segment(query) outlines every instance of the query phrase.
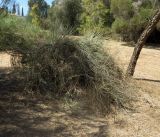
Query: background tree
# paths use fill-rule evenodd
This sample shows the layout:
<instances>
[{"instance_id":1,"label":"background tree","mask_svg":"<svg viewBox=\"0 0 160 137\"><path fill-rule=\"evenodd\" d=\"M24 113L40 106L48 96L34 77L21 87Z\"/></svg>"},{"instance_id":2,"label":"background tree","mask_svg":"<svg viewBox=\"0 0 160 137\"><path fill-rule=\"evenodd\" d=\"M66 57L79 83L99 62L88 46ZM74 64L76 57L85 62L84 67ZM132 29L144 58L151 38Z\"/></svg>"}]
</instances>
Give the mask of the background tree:
<instances>
[{"instance_id":1,"label":"background tree","mask_svg":"<svg viewBox=\"0 0 160 137\"><path fill-rule=\"evenodd\" d=\"M7 5L12 1L10 0L1 0L0 3L0 7L3 5Z\"/></svg>"},{"instance_id":2,"label":"background tree","mask_svg":"<svg viewBox=\"0 0 160 137\"><path fill-rule=\"evenodd\" d=\"M16 6L15 2L14 2L12 10L12 14L16 14Z\"/></svg>"},{"instance_id":3,"label":"background tree","mask_svg":"<svg viewBox=\"0 0 160 137\"><path fill-rule=\"evenodd\" d=\"M22 6L22 11L21 15L24 16L24 11Z\"/></svg>"},{"instance_id":4,"label":"background tree","mask_svg":"<svg viewBox=\"0 0 160 137\"><path fill-rule=\"evenodd\" d=\"M115 33L119 34L122 39L123 40L128 41L132 41L137 42L138 39L145 28L147 24L147 23L151 18L154 13L155 9L152 4L153 1L147 0L111 0L111 10L115 18L115 22L112 25L112 32Z\"/></svg>"},{"instance_id":5,"label":"background tree","mask_svg":"<svg viewBox=\"0 0 160 137\"><path fill-rule=\"evenodd\" d=\"M56 0L56 2L55 0L53 4L52 2L52 6L49 12L49 14L51 22L58 22L66 28L70 29L74 32L72 33L77 33L77 29L80 25L80 16L82 11L81 0Z\"/></svg>"},{"instance_id":6,"label":"background tree","mask_svg":"<svg viewBox=\"0 0 160 137\"><path fill-rule=\"evenodd\" d=\"M79 21L80 14L82 9L81 6L81 0L64 0L63 8L65 16L67 17L66 24L67 22L68 26L73 28L78 26L80 22Z\"/></svg>"},{"instance_id":7,"label":"background tree","mask_svg":"<svg viewBox=\"0 0 160 137\"><path fill-rule=\"evenodd\" d=\"M29 15L31 19L31 21L32 23L37 25L41 25L42 21L47 18L48 14L48 7L47 3L43 0L29 0L28 4L29 6Z\"/></svg>"},{"instance_id":8,"label":"background tree","mask_svg":"<svg viewBox=\"0 0 160 137\"><path fill-rule=\"evenodd\" d=\"M81 23L80 30L82 33L86 33L84 32L88 30L93 30L93 28L98 31L98 29L104 29L106 27L110 27L113 21L113 18L111 13L109 7L107 8L104 2L104 0L94 0L96 1L90 0L82 0L82 3L83 11L81 15Z\"/></svg>"},{"instance_id":9,"label":"background tree","mask_svg":"<svg viewBox=\"0 0 160 137\"><path fill-rule=\"evenodd\" d=\"M137 43L135 49L134 47L134 51L131 58L126 74L126 76L133 76L137 62L138 59L141 51L146 41L149 36L153 31L155 28L157 24L160 20L160 10L158 10L155 14L152 19L148 24L146 28L142 34L141 35Z\"/></svg>"},{"instance_id":10,"label":"background tree","mask_svg":"<svg viewBox=\"0 0 160 137\"><path fill-rule=\"evenodd\" d=\"M4 6L3 4L1 10L0 8L0 13L3 13L3 15L7 15L8 13L8 6L4 4Z\"/></svg>"},{"instance_id":11,"label":"background tree","mask_svg":"<svg viewBox=\"0 0 160 137\"><path fill-rule=\"evenodd\" d=\"M132 16L133 18L133 12L134 14L132 2L134 1L130 0L111 0L111 11L114 15L115 18L120 18L127 19L127 20L131 18Z\"/></svg>"}]
</instances>

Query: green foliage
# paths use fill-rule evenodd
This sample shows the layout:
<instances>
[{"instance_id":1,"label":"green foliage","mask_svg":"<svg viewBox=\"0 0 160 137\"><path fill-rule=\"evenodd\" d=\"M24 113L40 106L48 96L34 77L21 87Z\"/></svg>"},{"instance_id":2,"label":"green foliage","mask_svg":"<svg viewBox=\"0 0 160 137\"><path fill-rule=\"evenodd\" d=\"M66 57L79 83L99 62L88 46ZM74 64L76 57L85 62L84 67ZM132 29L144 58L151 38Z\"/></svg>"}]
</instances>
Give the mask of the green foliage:
<instances>
[{"instance_id":1,"label":"green foliage","mask_svg":"<svg viewBox=\"0 0 160 137\"><path fill-rule=\"evenodd\" d=\"M23 8L22 6L22 11L21 15L24 16L24 13Z\"/></svg>"},{"instance_id":2,"label":"green foliage","mask_svg":"<svg viewBox=\"0 0 160 137\"><path fill-rule=\"evenodd\" d=\"M40 26L42 24L43 20L47 18L48 14L48 6L46 2L44 1L46 0L29 0L28 4L29 6L29 15L32 23L38 26Z\"/></svg>"},{"instance_id":3,"label":"green foliage","mask_svg":"<svg viewBox=\"0 0 160 137\"><path fill-rule=\"evenodd\" d=\"M14 3L13 5L12 14L16 14L16 4Z\"/></svg>"},{"instance_id":4,"label":"green foliage","mask_svg":"<svg viewBox=\"0 0 160 137\"><path fill-rule=\"evenodd\" d=\"M79 17L81 13L82 8L81 5L81 0L65 0L64 3L63 7L64 9L65 15L67 18L67 22L66 22L68 25L69 26L72 28L79 26Z\"/></svg>"},{"instance_id":5,"label":"green foliage","mask_svg":"<svg viewBox=\"0 0 160 137\"><path fill-rule=\"evenodd\" d=\"M147 8L147 9L150 8L151 9L153 7L153 3L155 3L153 1L145 0L142 1L142 4L141 7L143 7L143 8ZM154 0L154 1L156 1Z\"/></svg>"},{"instance_id":6,"label":"green foliage","mask_svg":"<svg viewBox=\"0 0 160 137\"><path fill-rule=\"evenodd\" d=\"M88 0L82 0L83 10L81 17L81 24L79 30L83 35L86 31L90 30L89 31L94 29L96 30L98 30L94 28L99 28L99 30L100 30L105 27L110 27L113 21L112 13L111 15L109 8L108 10L104 4L103 0L96 1Z\"/></svg>"},{"instance_id":7,"label":"green foliage","mask_svg":"<svg viewBox=\"0 0 160 137\"><path fill-rule=\"evenodd\" d=\"M26 41L26 39L17 33L14 32L16 31L15 24L11 24L10 26L10 23L6 22L3 19L3 23L1 19L0 24L0 51L9 51L21 53L25 54L23 53L28 50L30 47L30 45L28 41ZM4 21L5 23L4 25Z\"/></svg>"},{"instance_id":8,"label":"green foliage","mask_svg":"<svg viewBox=\"0 0 160 137\"><path fill-rule=\"evenodd\" d=\"M127 33L129 21L126 20L122 18L116 18L116 19L112 25L112 32L118 34L120 34L124 41L125 40L128 38L128 34Z\"/></svg>"},{"instance_id":9,"label":"green foliage","mask_svg":"<svg viewBox=\"0 0 160 137\"><path fill-rule=\"evenodd\" d=\"M7 31L9 32L7 32L0 30L0 51L10 51L14 52L23 53L29 49L29 44L24 38L19 35L16 34L12 32Z\"/></svg>"},{"instance_id":10,"label":"green foliage","mask_svg":"<svg viewBox=\"0 0 160 137\"><path fill-rule=\"evenodd\" d=\"M60 4L54 4L50 10L49 14L50 16L51 23L56 22L60 22L64 27L69 28L73 30L73 33L77 33L77 28L78 28L80 24L79 17L81 13L82 8L81 5L81 0L65 0Z\"/></svg>"},{"instance_id":11,"label":"green foliage","mask_svg":"<svg viewBox=\"0 0 160 137\"><path fill-rule=\"evenodd\" d=\"M115 18L119 17L118 18L130 19L133 15L133 13L134 11L133 12L132 0L111 0L111 11L114 15Z\"/></svg>"},{"instance_id":12,"label":"green foliage","mask_svg":"<svg viewBox=\"0 0 160 137\"><path fill-rule=\"evenodd\" d=\"M123 1L121 0L117 1L112 0L113 3L111 5L111 10L115 12L114 15L117 15L115 21L112 25L112 31L115 33L119 33L123 40L128 41L134 41L136 42L140 35L142 33L146 26L148 22L151 18L154 13L154 9L152 9L152 5L149 4L152 4L148 1L143 1L142 5L137 9L136 10L133 10L133 8L126 8L126 11L126 12L119 12L121 11L117 9L119 8L114 8L114 11L113 8L114 7L118 6L116 7L122 8L121 10L125 11L122 7L119 7L118 2ZM135 12L134 13L133 16L129 16L129 11L131 11L130 9ZM131 1L129 0L124 0L128 3L130 3L129 6L131 3ZM127 4L123 3L124 1L121 4L124 5L129 5ZM127 13L126 15L122 13Z\"/></svg>"},{"instance_id":13,"label":"green foliage","mask_svg":"<svg viewBox=\"0 0 160 137\"><path fill-rule=\"evenodd\" d=\"M5 17L8 13L8 5L10 2L10 0L2 0L0 3L0 7L3 7L1 8L0 9L0 18Z\"/></svg>"},{"instance_id":14,"label":"green foliage","mask_svg":"<svg viewBox=\"0 0 160 137\"><path fill-rule=\"evenodd\" d=\"M143 21L141 22L146 22L146 21L150 20L153 15L155 10L151 8L147 8L141 7L139 10L138 17L139 15L139 20Z\"/></svg>"},{"instance_id":15,"label":"green foliage","mask_svg":"<svg viewBox=\"0 0 160 137\"><path fill-rule=\"evenodd\" d=\"M147 25L149 20L150 20L153 14L154 14L154 10L153 9L141 8L140 7L139 11L136 16L135 16L130 20L130 24L128 26L129 29L127 33L129 37L128 39L131 40L135 41L135 43L138 39L140 35L143 31Z\"/></svg>"},{"instance_id":16,"label":"green foliage","mask_svg":"<svg viewBox=\"0 0 160 137\"><path fill-rule=\"evenodd\" d=\"M51 42L51 40L49 36L49 32L41 30L39 27L33 25L25 20L25 18L18 17L14 16L8 16L4 18L1 18L0 21L0 46L1 50L11 50L24 51L32 47L32 46L41 42L45 42L47 38L48 43L49 42Z\"/></svg>"},{"instance_id":17,"label":"green foliage","mask_svg":"<svg viewBox=\"0 0 160 137\"><path fill-rule=\"evenodd\" d=\"M128 21L122 18L116 18L116 19L112 25L112 30L117 33L121 33L124 34L125 32L125 27L126 29L128 25Z\"/></svg>"}]
</instances>

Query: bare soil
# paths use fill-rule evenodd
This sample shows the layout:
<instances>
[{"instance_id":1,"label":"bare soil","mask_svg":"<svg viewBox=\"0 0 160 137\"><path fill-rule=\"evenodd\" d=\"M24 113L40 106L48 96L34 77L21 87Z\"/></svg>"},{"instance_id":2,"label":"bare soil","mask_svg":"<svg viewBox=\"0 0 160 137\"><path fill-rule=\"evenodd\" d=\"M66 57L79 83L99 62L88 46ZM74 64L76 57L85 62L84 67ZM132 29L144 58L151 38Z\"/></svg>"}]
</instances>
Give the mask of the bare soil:
<instances>
[{"instance_id":1,"label":"bare soil","mask_svg":"<svg viewBox=\"0 0 160 137\"><path fill-rule=\"evenodd\" d=\"M152 46L146 46L143 48L138 61L135 72L134 77L138 79L154 80L156 81L157 79L157 82L160 81L160 68L159 70L160 64L160 48L156 48ZM128 43L115 41L111 40L108 40L107 42L106 40L104 44L107 51L108 49L109 51L113 56L119 64L125 71L128 65L134 48L133 47L133 46Z\"/></svg>"},{"instance_id":2,"label":"bare soil","mask_svg":"<svg viewBox=\"0 0 160 137\"><path fill-rule=\"evenodd\" d=\"M160 49L158 48L145 46L142 51L135 70L134 79L136 83L136 84L140 89L141 90L137 91L138 99L134 104L135 111L134 113L130 113L122 111L117 113L115 120L111 119L109 119L109 126L110 136L113 137L159 137L160 135L160 68L159 70L160 64ZM104 42L104 47L115 59L118 64L123 68L124 72L126 70L130 60L134 47L127 43L110 40Z\"/></svg>"},{"instance_id":3,"label":"bare soil","mask_svg":"<svg viewBox=\"0 0 160 137\"><path fill-rule=\"evenodd\" d=\"M10 68L11 66L11 55L7 54L9 53L1 52L0 55L0 68Z\"/></svg>"},{"instance_id":4,"label":"bare soil","mask_svg":"<svg viewBox=\"0 0 160 137\"><path fill-rule=\"evenodd\" d=\"M72 101L70 102L58 101L51 99L49 100L44 98L38 97L28 97L15 92L8 93L2 92L1 93L4 93L0 95L0 137L160 137L160 68L160 50L152 47L144 48L141 55L137 65L134 80L138 87L137 92L137 100L133 104L133 110L118 110L113 114L105 116L98 116L90 111L82 105L81 105L76 102ZM110 52L117 62L123 69L125 73L125 71L134 48L127 43L114 41L112 40L107 40L104 44L104 49ZM10 57L6 54L2 53L4 54L0 54L0 60L1 58L0 67L4 69L1 73L0 77L3 78L2 73L5 69L5 76L8 76L5 68L10 66ZM4 79L0 83L0 84L5 83ZM8 91L12 90L11 88L7 88ZM5 89L0 88L0 92Z\"/></svg>"}]
</instances>

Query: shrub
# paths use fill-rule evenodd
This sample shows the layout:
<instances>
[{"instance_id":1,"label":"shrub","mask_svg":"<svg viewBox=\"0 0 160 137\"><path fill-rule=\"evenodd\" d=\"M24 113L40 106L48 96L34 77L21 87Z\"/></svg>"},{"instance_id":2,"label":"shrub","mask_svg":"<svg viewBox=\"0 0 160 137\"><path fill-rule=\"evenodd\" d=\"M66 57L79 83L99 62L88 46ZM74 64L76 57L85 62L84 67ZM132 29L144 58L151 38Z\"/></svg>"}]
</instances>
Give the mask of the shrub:
<instances>
[{"instance_id":1,"label":"shrub","mask_svg":"<svg viewBox=\"0 0 160 137\"><path fill-rule=\"evenodd\" d=\"M55 20L55 22L59 22L66 28L72 29L73 33L77 33L77 28L78 28L80 24L79 17L81 13L82 8L81 5L81 0L65 0L60 4L56 4L50 9L49 14L51 22L51 25Z\"/></svg>"},{"instance_id":2,"label":"shrub","mask_svg":"<svg viewBox=\"0 0 160 137\"><path fill-rule=\"evenodd\" d=\"M127 30L128 30L129 21L126 20L122 18L116 18L116 19L112 25L112 31L115 33L120 34L124 41L125 40L129 37L128 36Z\"/></svg>"},{"instance_id":3,"label":"shrub","mask_svg":"<svg viewBox=\"0 0 160 137\"><path fill-rule=\"evenodd\" d=\"M51 43L51 39L48 31L41 30L39 27L35 26L28 22L26 22L25 18L22 18L14 16L6 16L5 18L1 18L0 21L0 51L3 51L7 52L12 55L12 59L11 62L14 68L15 67L17 70L17 67L21 66L19 63L21 57L23 57L23 58L31 51L33 47L44 44L47 40L47 43ZM22 62L26 61L22 59Z\"/></svg>"},{"instance_id":4,"label":"shrub","mask_svg":"<svg viewBox=\"0 0 160 137\"><path fill-rule=\"evenodd\" d=\"M128 41L132 41L137 42L138 39L145 28L148 22L151 18L154 12L154 10L153 9L149 9L141 7L138 11L139 12L135 13L135 16L134 16L128 20L126 20L122 18L116 18L114 23L112 25L112 30L115 34L116 33L120 34L123 39L123 40Z\"/></svg>"},{"instance_id":5,"label":"shrub","mask_svg":"<svg viewBox=\"0 0 160 137\"><path fill-rule=\"evenodd\" d=\"M147 0L143 0L142 3L141 7L149 9L147 8L150 8L151 9L153 5L154 2Z\"/></svg>"},{"instance_id":6,"label":"shrub","mask_svg":"<svg viewBox=\"0 0 160 137\"><path fill-rule=\"evenodd\" d=\"M31 42L32 43L39 43L40 41L42 42L46 41L47 38L47 42L50 42L51 40L49 34L51 32L43 30L39 27L34 25L29 22L27 22L25 18L18 17L14 16L8 16L4 18L1 18L0 21L0 29L5 32L11 32L22 37L27 41Z\"/></svg>"},{"instance_id":7,"label":"shrub","mask_svg":"<svg viewBox=\"0 0 160 137\"><path fill-rule=\"evenodd\" d=\"M23 37L12 32L7 30L7 32L5 31L0 30L0 50L3 51L9 51L23 53L27 50L29 49L29 45L28 43Z\"/></svg>"},{"instance_id":8,"label":"shrub","mask_svg":"<svg viewBox=\"0 0 160 137\"><path fill-rule=\"evenodd\" d=\"M25 38L20 34L17 31L18 27L17 26L17 22L16 18L8 17L4 18L1 18L0 23L0 50L3 51L11 51L24 52L28 47L29 49L29 45Z\"/></svg>"},{"instance_id":9,"label":"shrub","mask_svg":"<svg viewBox=\"0 0 160 137\"><path fill-rule=\"evenodd\" d=\"M111 11L114 15L115 18L119 17L117 18L123 18L128 20L129 19L133 17L134 10L133 9L132 0L111 0Z\"/></svg>"},{"instance_id":10,"label":"shrub","mask_svg":"<svg viewBox=\"0 0 160 137\"><path fill-rule=\"evenodd\" d=\"M127 102L128 96L125 91L127 90L127 84L124 80L122 72L116 64L111 56L107 53L103 52L103 49L99 46L103 44L98 38L93 35L92 36L86 37L79 40L74 41L70 39L65 38L57 41L52 45L47 45L35 48L26 58L26 63L24 66L25 74L25 89L27 92L40 93L44 94L50 92L57 97L69 96L76 97L81 92L81 97L86 99L92 106L90 107L95 107L104 111L109 109L111 104L116 104L123 107L125 100Z\"/></svg>"},{"instance_id":11,"label":"shrub","mask_svg":"<svg viewBox=\"0 0 160 137\"><path fill-rule=\"evenodd\" d=\"M106 28L104 27L110 27L114 19L113 20L113 15L111 13L109 8L108 10L103 1L103 0L96 1L88 0L82 0L83 10L83 11L80 18L81 22L80 29L79 27L79 31L81 34L85 34L88 31L93 31L94 28L94 31L97 31L97 33L101 33L102 32L101 30Z\"/></svg>"},{"instance_id":12,"label":"shrub","mask_svg":"<svg viewBox=\"0 0 160 137\"><path fill-rule=\"evenodd\" d=\"M129 36L128 40L132 40L136 42L137 42L138 39L145 28L147 26L148 22L151 18L154 12L155 11L151 9L141 8L140 9L138 14L137 12L137 15L133 17L130 21L129 25L127 26L129 26L128 29L129 27L128 32L128 38Z\"/></svg>"}]
</instances>

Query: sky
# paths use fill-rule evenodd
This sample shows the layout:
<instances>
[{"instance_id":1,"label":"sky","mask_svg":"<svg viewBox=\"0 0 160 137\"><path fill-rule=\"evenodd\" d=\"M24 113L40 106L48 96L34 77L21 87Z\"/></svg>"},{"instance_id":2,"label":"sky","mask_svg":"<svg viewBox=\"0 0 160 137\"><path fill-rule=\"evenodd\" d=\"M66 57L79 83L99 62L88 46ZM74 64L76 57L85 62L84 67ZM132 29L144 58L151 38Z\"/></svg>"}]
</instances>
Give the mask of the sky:
<instances>
[{"instance_id":1,"label":"sky","mask_svg":"<svg viewBox=\"0 0 160 137\"><path fill-rule=\"evenodd\" d=\"M27 15L28 11L28 0L15 0L17 4L18 2L20 6L21 9L23 6L24 11L24 15ZM52 2L53 1L55 0L45 0L50 6ZM12 8L13 3L11 3L10 6ZM2 0L0 0L0 1L1 1Z\"/></svg>"},{"instance_id":2,"label":"sky","mask_svg":"<svg viewBox=\"0 0 160 137\"><path fill-rule=\"evenodd\" d=\"M22 6L24 10L24 14L25 16L28 12L28 0L16 0L18 4L19 3L21 8ZM50 6L53 0L45 0Z\"/></svg>"}]
</instances>

